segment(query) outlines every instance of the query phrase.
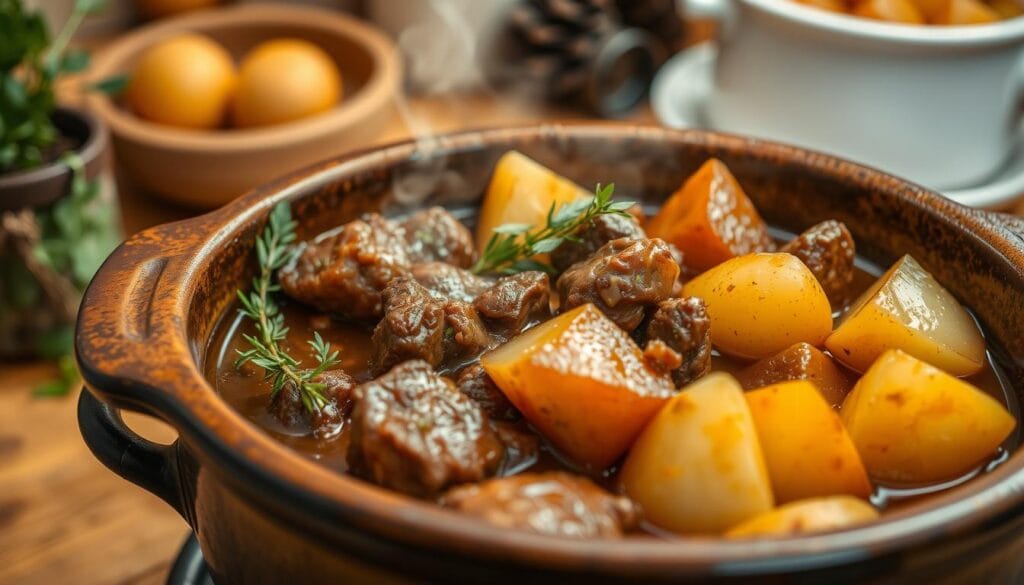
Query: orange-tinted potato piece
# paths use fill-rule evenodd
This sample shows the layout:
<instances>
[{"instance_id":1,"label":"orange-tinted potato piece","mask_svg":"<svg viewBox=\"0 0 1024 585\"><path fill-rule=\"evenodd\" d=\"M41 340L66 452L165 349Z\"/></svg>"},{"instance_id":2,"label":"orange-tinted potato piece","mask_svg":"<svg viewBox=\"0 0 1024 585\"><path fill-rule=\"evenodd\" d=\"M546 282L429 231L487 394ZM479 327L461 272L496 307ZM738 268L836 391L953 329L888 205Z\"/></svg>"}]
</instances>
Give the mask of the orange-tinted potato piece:
<instances>
[{"instance_id":1,"label":"orange-tinted potato piece","mask_svg":"<svg viewBox=\"0 0 1024 585\"><path fill-rule=\"evenodd\" d=\"M1000 19L1005 19L1012 18L1024 15L1024 7L1015 0L990 0L989 5L998 15Z\"/></svg>"},{"instance_id":2,"label":"orange-tinted potato piece","mask_svg":"<svg viewBox=\"0 0 1024 585\"><path fill-rule=\"evenodd\" d=\"M841 0L796 0L797 3L816 8L832 12L843 13L847 12L846 4Z\"/></svg>"},{"instance_id":3,"label":"orange-tinted potato piece","mask_svg":"<svg viewBox=\"0 0 1024 585\"><path fill-rule=\"evenodd\" d=\"M661 238L679 248L683 254L683 264L699 272L706 270L734 257L753 252L772 251L774 247L765 223L728 168L718 159L710 159L673 194L657 214L648 222L646 229L649 236Z\"/></svg>"},{"instance_id":4,"label":"orange-tinted potato piece","mask_svg":"<svg viewBox=\"0 0 1024 585\"><path fill-rule=\"evenodd\" d=\"M622 455L665 402L675 394L675 387L668 376L656 373L647 366L640 350L629 336L592 304L585 304L533 328L483 356L480 363L501 390L531 424L571 459L585 468L596 471L606 468Z\"/></svg>"},{"instance_id":5,"label":"orange-tinted potato piece","mask_svg":"<svg viewBox=\"0 0 1024 585\"><path fill-rule=\"evenodd\" d=\"M853 13L860 16L894 23L913 24L924 24L925 20L919 9L908 0L862 0L854 9Z\"/></svg>"},{"instance_id":6,"label":"orange-tinted potato piece","mask_svg":"<svg viewBox=\"0 0 1024 585\"><path fill-rule=\"evenodd\" d=\"M768 386L745 394L763 452L777 505L808 498L836 495L851 495L866 499L870 496L872 488L864 465L854 443L841 422L839 415L826 402L813 384L801 380Z\"/></svg>"},{"instance_id":7,"label":"orange-tinted potato piece","mask_svg":"<svg viewBox=\"0 0 1024 585\"><path fill-rule=\"evenodd\" d=\"M946 0L942 8L935 17L934 24L949 25L967 25L984 24L998 21L1001 16L992 8L978 0Z\"/></svg>"},{"instance_id":8,"label":"orange-tinted potato piece","mask_svg":"<svg viewBox=\"0 0 1024 585\"><path fill-rule=\"evenodd\" d=\"M779 353L750 365L736 374L737 379L745 390L751 390L786 381L805 380L812 382L818 389L827 402L834 408L839 407L852 387L852 383L848 376L835 364L833 359L807 342L801 342L793 345Z\"/></svg>"}]
</instances>

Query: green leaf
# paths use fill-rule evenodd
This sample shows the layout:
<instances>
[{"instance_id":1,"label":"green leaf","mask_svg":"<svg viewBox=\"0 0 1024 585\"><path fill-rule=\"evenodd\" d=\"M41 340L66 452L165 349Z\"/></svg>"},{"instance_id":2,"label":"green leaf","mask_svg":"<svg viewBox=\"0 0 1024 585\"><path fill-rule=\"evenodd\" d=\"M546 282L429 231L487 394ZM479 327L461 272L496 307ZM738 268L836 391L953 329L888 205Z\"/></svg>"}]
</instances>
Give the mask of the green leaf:
<instances>
[{"instance_id":1,"label":"green leaf","mask_svg":"<svg viewBox=\"0 0 1024 585\"><path fill-rule=\"evenodd\" d=\"M57 360L64 356L68 355L72 352L74 339L74 330L72 326L67 325L46 332L37 337L35 350L42 357L49 360Z\"/></svg>"},{"instance_id":2,"label":"green leaf","mask_svg":"<svg viewBox=\"0 0 1024 585\"><path fill-rule=\"evenodd\" d=\"M90 85L89 89L111 96L117 96L124 92L129 85L130 79L127 75L123 74L106 78L95 82Z\"/></svg>"},{"instance_id":3,"label":"green leaf","mask_svg":"<svg viewBox=\"0 0 1024 585\"><path fill-rule=\"evenodd\" d=\"M531 247L531 251L535 254L544 254L549 253L558 247L563 242L563 238L559 237L553 237L534 243Z\"/></svg>"},{"instance_id":4,"label":"green leaf","mask_svg":"<svg viewBox=\"0 0 1024 585\"><path fill-rule=\"evenodd\" d=\"M86 14L94 14L106 10L109 3L108 0L76 0L75 5L75 10L83 12Z\"/></svg>"},{"instance_id":5,"label":"green leaf","mask_svg":"<svg viewBox=\"0 0 1024 585\"><path fill-rule=\"evenodd\" d=\"M88 52L80 50L73 50L66 53L61 57L60 64L60 71L66 73L77 73L85 70L88 66L90 58Z\"/></svg>"},{"instance_id":6,"label":"green leaf","mask_svg":"<svg viewBox=\"0 0 1024 585\"><path fill-rule=\"evenodd\" d=\"M512 235L516 235L524 233L532 229L534 226L528 223L507 223L493 229L493 233L497 234Z\"/></svg>"}]
</instances>

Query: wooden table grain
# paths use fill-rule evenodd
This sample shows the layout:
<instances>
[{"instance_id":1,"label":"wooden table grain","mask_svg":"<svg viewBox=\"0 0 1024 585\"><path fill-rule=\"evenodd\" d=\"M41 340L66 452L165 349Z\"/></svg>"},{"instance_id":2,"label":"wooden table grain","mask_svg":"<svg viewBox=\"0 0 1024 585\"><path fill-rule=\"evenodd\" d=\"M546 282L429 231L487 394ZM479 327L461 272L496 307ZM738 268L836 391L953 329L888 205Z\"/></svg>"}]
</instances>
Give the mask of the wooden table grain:
<instances>
[{"instance_id":1,"label":"wooden table grain","mask_svg":"<svg viewBox=\"0 0 1024 585\"><path fill-rule=\"evenodd\" d=\"M93 458L80 437L76 419L77 393L61 399L33 399L32 389L56 373L47 363L0 364L0 585L62 585L154 585L164 583L169 566L190 529L164 502L114 475ZM526 107L491 95L416 97L399 109L403 112L376 140L380 144L417 134L509 124L577 118L581 115L571 110ZM190 216L196 211L168 204L134 187L128 177L118 176L125 230L130 234L150 226ZM127 415L128 424L144 436L167 444L174 440L174 432L160 422L141 416ZM655 118L643 107L628 120L653 124Z\"/></svg>"}]
</instances>

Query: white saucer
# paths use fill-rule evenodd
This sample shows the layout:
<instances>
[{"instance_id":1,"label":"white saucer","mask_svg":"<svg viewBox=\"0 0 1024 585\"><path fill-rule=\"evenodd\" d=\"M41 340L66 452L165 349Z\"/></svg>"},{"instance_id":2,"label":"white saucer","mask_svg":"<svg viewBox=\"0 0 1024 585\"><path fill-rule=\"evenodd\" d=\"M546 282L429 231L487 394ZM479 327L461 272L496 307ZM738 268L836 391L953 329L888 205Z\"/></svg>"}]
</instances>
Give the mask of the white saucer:
<instances>
[{"instance_id":1,"label":"white saucer","mask_svg":"<svg viewBox=\"0 0 1024 585\"><path fill-rule=\"evenodd\" d=\"M651 90L651 104L656 116L663 125L672 128L700 128L713 129L704 116L704 106L712 91L714 61L717 56L717 48L711 43L702 43L679 53L663 65L653 82ZM944 195L962 204L984 208L1000 208L1024 195L1024 125L1022 125L1014 155L1002 170L986 184L971 188L942 191Z\"/></svg>"}]
</instances>

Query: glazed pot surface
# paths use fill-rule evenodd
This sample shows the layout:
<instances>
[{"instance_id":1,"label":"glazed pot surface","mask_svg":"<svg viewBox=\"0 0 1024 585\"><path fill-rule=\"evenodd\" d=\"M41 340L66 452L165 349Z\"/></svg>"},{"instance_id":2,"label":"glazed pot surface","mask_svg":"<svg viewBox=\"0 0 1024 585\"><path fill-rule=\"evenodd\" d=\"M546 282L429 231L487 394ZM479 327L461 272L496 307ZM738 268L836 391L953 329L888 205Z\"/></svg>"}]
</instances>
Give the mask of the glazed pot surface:
<instances>
[{"instance_id":1,"label":"glazed pot surface","mask_svg":"<svg viewBox=\"0 0 1024 585\"><path fill-rule=\"evenodd\" d=\"M140 410L165 419L182 434L176 447L162 451L118 431L116 411L83 394L82 418L87 439L105 463L173 503L196 529L208 560L223 582L336 582L342 574L462 581L506 580L513 576L553 582L582 576L597 581L676 580L729 581L751 576L791 576L833 582L894 579L908 569L917 577L954 575L989 563L1003 571L1002 555L1019 532L1024 495L1024 455L1016 453L994 471L919 505L888 513L881 522L838 533L754 542L732 542L709 538L575 541L504 531L334 473L279 445L224 404L202 375L211 333L252 273L252 245L272 205L290 200L303 239L374 209L390 213L432 203L468 210L479 200L496 158L513 148L585 185L615 180L618 194L656 205L711 156L726 162L770 224L795 232L826 218L847 223L864 257L883 265L909 252L978 315L1020 395L1024 346L1024 247L1022 222L964 208L921 188L864 167L790 147L710 133L610 125L568 125L468 133L439 138L428 151L408 142L328 161L255 192L210 215L149 230L132 238L110 258L86 294L76 342L82 372L91 393L114 407Z\"/></svg>"}]
</instances>

